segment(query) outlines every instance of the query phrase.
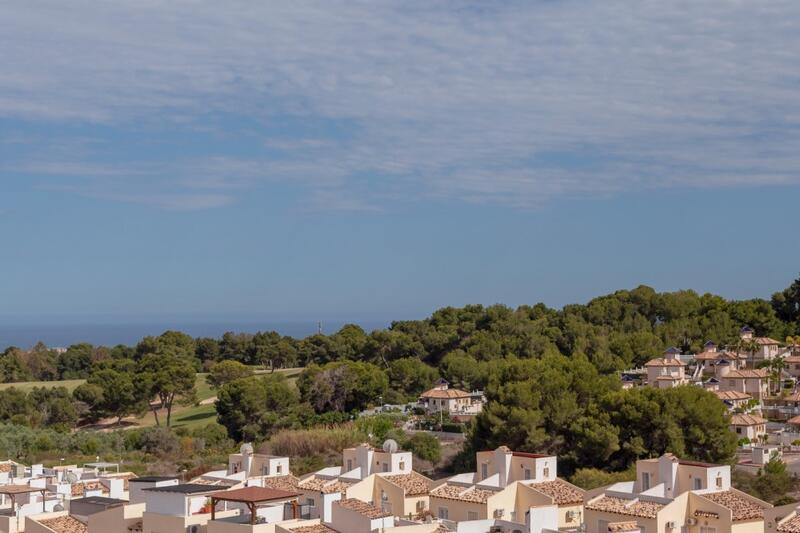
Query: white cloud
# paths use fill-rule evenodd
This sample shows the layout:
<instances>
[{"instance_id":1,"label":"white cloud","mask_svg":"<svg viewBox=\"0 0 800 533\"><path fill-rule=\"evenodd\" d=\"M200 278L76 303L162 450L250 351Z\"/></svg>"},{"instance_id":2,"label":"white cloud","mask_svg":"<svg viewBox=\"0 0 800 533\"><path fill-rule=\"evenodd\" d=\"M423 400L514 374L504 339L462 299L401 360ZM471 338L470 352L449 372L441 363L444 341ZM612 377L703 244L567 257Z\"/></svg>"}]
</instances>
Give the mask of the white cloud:
<instances>
[{"instance_id":1,"label":"white cloud","mask_svg":"<svg viewBox=\"0 0 800 533\"><path fill-rule=\"evenodd\" d=\"M331 0L280 2L149 1L16 3L3 6L4 31L0 35L0 115L25 121L86 121L112 128L162 121L200 122L207 113L245 115L264 123L286 116L341 125L346 135L327 133L299 137L281 128L261 131L264 154L244 157L223 149L206 157L187 156L163 167L137 160L116 174L129 174L127 180L105 181L107 198L167 198L152 204L170 207L179 197L198 207L224 206L256 184L291 180L309 189L309 204L372 209L395 198L441 197L524 207L536 206L554 196L677 186L716 187L797 183L800 146L800 79L795 71L800 52L800 4L794 0L674 0L518 1L504 2ZM23 166L101 166L91 150L73 159L20 161ZM96 190L98 175L65 172L79 189ZM136 168L154 177L137 179Z\"/></svg>"}]
</instances>

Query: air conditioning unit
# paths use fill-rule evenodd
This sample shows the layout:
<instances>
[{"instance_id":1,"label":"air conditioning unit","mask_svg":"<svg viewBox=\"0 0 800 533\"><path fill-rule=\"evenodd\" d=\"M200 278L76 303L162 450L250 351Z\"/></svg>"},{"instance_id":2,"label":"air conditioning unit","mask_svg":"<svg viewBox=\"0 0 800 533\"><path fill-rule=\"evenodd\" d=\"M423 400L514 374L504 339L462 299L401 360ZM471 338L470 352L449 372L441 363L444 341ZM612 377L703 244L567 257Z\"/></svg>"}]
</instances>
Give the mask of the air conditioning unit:
<instances>
[{"instance_id":1,"label":"air conditioning unit","mask_svg":"<svg viewBox=\"0 0 800 533\"><path fill-rule=\"evenodd\" d=\"M504 513L504 509L496 509L494 512L494 518L499 519L503 517Z\"/></svg>"},{"instance_id":2,"label":"air conditioning unit","mask_svg":"<svg viewBox=\"0 0 800 533\"><path fill-rule=\"evenodd\" d=\"M675 529L676 527L676 522L674 521L668 521L666 524L666 528L669 529Z\"/></svg>"},{"instance_id":3,"label":"air conditioning unit","mask_svg":"<svg viewBox=\"0 0 800 533\"><path fill-rule=\"evenodd\" d=\"M570 510L569 512L568 510L565 516L567 521L571 521L575 519L577 516L577 512L573 510Z\"/></svg>"},{"instance_id":4,"label":"air conditioning unit","mask_svg":"<svg viewBox=\"0 0 800 533\"><path fill-rule=\"evenodd\" d=\"M688 518L687 518L686 522L688 526L693 526L697 525L698 522L696 518L690 517Z\"/></svg>"}]
</instances>

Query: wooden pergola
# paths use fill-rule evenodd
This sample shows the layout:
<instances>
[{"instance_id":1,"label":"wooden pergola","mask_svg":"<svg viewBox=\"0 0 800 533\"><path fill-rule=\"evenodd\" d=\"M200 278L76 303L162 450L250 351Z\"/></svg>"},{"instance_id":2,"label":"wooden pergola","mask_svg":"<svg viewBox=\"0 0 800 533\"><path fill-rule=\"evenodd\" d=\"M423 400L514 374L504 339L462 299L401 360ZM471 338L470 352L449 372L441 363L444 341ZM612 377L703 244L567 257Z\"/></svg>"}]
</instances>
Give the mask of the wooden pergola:
<instances>
[{"instance_id":1,"label":"wooden pergola","mask_svg":"<svg viewBox=\"0 0 800 533\"><path fill-rule=\"evenodd\" d=\"M19 527L19 517L17 514L16 501L16 497L21 494L28 494L38 492L42 494L42 512L46 512L46 500L45 496L48 489L41 487L32 487L28 485L5 485L0 487L0 495L7 496L11 499L11 509L17 521L17 527Z\"/></svg>"},{"instance_id":2,"label":"wooden pergola","mask_svg":"<svg viewBox=\"0 0 800 533\"><path fill-rule=\"evenodd\" d=\"M16 497L21 494L28 494L38 492L42 494L42 503L43 513L45 510L45 496L47 489L42 487L32 487L28 485L4 485L0 487L0 495L9 496L12 504L12 510L16 513Z\"/></svg>"},{"instance_id":3,"label":"wooden pergola","mask_svg":"<svg viewBox=\"0 0 800 533\"><path fill-rule=\"evenodd\" d=\"M291 503L292 506L293 518L297 519L298 511L298 505L297 498L300 493L260 487L247 487L245 488L217 492L210 495L211 501L211 519L215 521L216 504L221 501L228 502L242 503L246 505L250 512L250 524L255 526L257 517L257 508L261 505L269 503Z\"/></svg>"}]
</instances>

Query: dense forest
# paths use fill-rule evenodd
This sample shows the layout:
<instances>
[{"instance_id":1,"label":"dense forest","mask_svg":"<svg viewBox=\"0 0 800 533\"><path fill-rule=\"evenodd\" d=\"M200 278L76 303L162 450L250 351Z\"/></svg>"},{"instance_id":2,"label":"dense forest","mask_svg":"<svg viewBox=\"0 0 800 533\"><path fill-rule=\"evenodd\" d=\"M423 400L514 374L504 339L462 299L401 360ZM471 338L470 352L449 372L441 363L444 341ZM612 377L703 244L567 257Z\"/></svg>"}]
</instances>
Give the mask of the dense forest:
<instances>
[{"instance_id":1,"label":"dense forest","mask_svg":"<svg viewBox=\"0 0 800 533\"><path fill-rule=\"evenodd\" d=\"M473 450L505 444L522 451L545 451L558 454L567 473L584 466L623 470L638 458L669 451L701 460L730 461L737 445L727 426L727 410L713 395L693 386L661 391L650 389L620 390L619 371L640 365L674 345L686 352L699 351L707 339L723 345L737 341L739 328L747 323L760 335L781 340L800 335L800 278L770 299L730 301L718 296L687 291L660 293L644 286L596 298L585 304L553 309L541 304L512 309L502 305L441 308L424 320L394 322L388 329L369 332L350 324L333 334L296 339L273 332L227 333L220 338L193 338L176 331L144 339L135 346L101 347L78 343L60 354L41 344L27 350L10 347L0 357L0 380L7 382L31 380L88 379L70 395L61 390L25 393L12 389L0 392L0 422L21 424L40 404L50 407L26 423L65 428L82 420L124 416L158 407L166 408L166 418L157 422L168 426L170 409L177 402L193 402L194 373L207 370L218 393L218 420L233 440L267 438L277 430L345 422L370 405L411 401L440 376L459 388L484 390L489 404L471 425L463 461L469 461ZM278 373L253 374L254 364L267 368L306 367L294 385Z\"/></svg>"}]
</instances>

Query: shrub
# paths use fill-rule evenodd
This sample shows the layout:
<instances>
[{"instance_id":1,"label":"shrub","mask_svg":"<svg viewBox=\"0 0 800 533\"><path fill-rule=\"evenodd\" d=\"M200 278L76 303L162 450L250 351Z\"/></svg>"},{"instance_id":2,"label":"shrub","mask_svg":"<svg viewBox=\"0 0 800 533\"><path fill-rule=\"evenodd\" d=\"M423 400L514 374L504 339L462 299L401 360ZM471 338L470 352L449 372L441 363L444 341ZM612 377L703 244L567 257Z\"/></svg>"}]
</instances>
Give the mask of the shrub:
<instances>
[{"instance_id":1,"label":"shrub","mask_svg":"<svg viewBox=\"0 0 800 533\"><path fill-rule=\"evenodd\" d=\"M441 458L441 446L439 440L434 436L428 433L416 433L405 442L405 447L412 452L419 458L434 463L438 463Z\"/></svg>"}]
</instances>

